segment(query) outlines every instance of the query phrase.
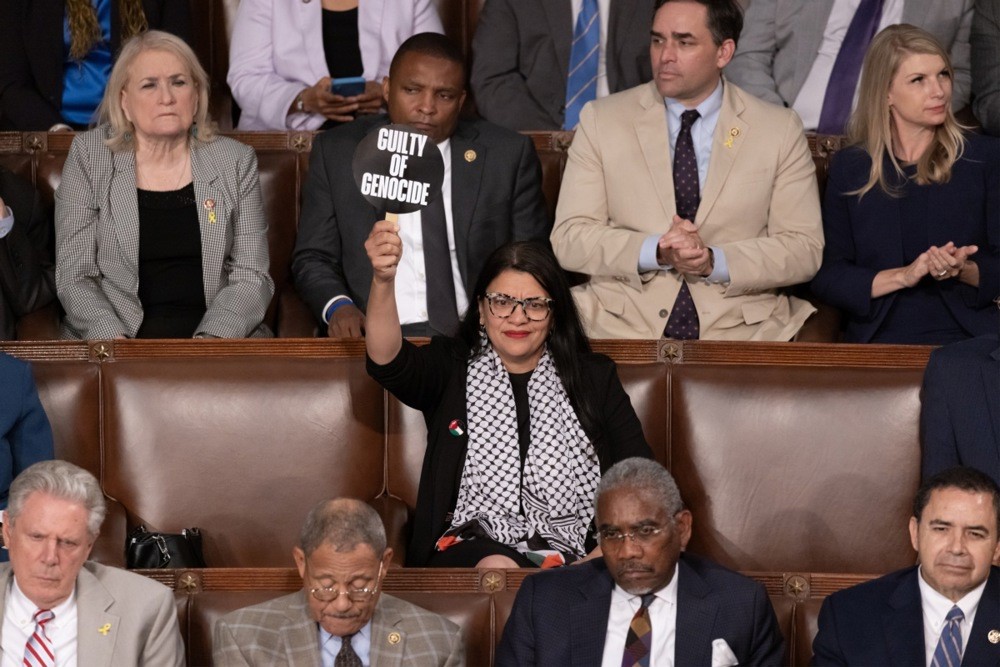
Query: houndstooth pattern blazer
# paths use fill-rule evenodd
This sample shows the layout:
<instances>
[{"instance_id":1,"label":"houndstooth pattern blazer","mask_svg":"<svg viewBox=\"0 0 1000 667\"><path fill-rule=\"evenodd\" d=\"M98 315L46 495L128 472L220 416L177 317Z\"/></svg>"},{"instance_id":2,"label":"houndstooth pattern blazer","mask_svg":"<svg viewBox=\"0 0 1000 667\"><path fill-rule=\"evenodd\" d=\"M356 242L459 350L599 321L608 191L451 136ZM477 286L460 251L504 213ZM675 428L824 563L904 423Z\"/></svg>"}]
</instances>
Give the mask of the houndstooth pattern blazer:
<instances>
[{"instance_id":1,"label":"houndstooth pattern blazer","mask_svg":"<svg viewBox=\"0 0 1000 667\"><path fill-rule=\"evenodd\" d=\"M135 176L135 157L133 151L112 152L104 143L110 134L108 125L75 136L55 195L56 267L56 288L66 314L63 337L94 339L135 336L144 318L138 295L139 220ZM220 137L209 143L191 142L191 163L201 237L204 290L207 310L194 335L228 338L271 336L262 321L275 288L268 271L267 224L263 214L255 151L232 139ZM210 221L208 201L214 202L216 221Z\"/></svg>"},{"instance_id":2,"label":"houndstooth pattern blazer","mask_svg":"<svg viewBox=\"0 0 1000 667\"><path fill-rule=\"evenodd\" d=\"M304 590L289 595L232 612L219 619L215 624L213 636L213 662L216 667L276 666L322 665L317 622L309 614ZM396 667L414 665L425 667L455 667L466 664L460 627L445 618L387 594L381 594L372 617L370 667Z\"/></svg>"}]
</instances>

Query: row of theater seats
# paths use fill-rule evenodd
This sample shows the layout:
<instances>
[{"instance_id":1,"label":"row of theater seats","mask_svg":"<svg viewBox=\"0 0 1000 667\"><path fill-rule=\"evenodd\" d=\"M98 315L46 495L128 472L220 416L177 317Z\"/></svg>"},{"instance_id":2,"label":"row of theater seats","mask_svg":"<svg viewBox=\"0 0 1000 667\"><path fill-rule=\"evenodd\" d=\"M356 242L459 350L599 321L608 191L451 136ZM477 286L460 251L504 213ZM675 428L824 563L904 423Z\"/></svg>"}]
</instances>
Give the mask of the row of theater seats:
<instances>
[{"instance_id":1,"label":"row of theater seats","mask_svg":"<svg viewBox=\"0 0 1000 667\"><path fill-rule=\"evenodd\" d=\"M399 404L367 376L360 342L284 339L220 341L3 342L0 349L33 362L41 398L54 428L57 454L97 474L112 507L93 557L121 565L126 531L138 524L167 533L194 526L203 529L208 570L155 573L175 588L192 665L208 664L211 624L221 613L298 588L289 553L306 509L321 498L345 495L368 499L384 517L395 553L403 554L427 435L421 415ZM613 357L657 459L671 469L696 520L690 550L761 579L768 587L789 643L789 664L805 664L822 596L864 578L913 563L906 527L911 500L919 481L919 387L929 347L650 341L595 341L595 348ZM399 568L392 571L387 589L460 621L476 664L488 665L523 572L461 570L431 572Z\"/></svg>"},{"instance_id":2,"label":"row of theater seats","mask_svg":"<svg viewBox=\"0 0 1000 667\"><path fill-rule=\"evenodd\" d=\"M277 132L273 133L232 133L228 134L254 148L257 154L265 214L269 223L270 273L277 288L264 320L279 337L313 337L317 330L316 317L308 311L292 286L291 265L300 210L300 193L307 171L314 133ZM0 133L0 164L33 182L45 205L52 207L54 193L61 179L61 172L73 138L70 133ZM573 132L532 132L526 134L532 138L542 165L542 187L550 220L554 220L555 208ZM28 317L18 326L18 339L59 338L58 317L54 308ZM839 324L836 313L820 303L822 312L810 319L798 340L821 342L836 340ZM824 187L829 162L834 152L842 146L842 137L810 135L809 140L821 191Z\"/></svg>"}]
</instances>

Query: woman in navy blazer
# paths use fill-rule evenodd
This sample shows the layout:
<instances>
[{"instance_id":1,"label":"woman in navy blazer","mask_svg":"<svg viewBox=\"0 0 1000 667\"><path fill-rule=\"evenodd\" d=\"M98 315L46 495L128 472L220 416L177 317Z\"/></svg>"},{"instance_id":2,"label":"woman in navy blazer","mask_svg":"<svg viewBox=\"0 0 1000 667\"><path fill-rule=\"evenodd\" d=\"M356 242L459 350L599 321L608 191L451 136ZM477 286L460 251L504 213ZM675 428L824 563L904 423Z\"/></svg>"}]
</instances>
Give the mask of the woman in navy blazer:
<instances>
[{"instance_id":1,"label":"woman in navy blazer","mask_svg":"<svg viewBox=\"0 0 1000 667\"><path fill-rule=\"evenodd\" d=\"M846 311L845 341L917 344L945 344L997 331L1000 321L994 302L1000 290L1000 140L964 133L951 111L952 70L947 53L931 34L907 24L886 28L873 41L864 61L858 104L847 129L851 145L834 157L828 179L824 205L825 250L823 263L811 286L816 296Z\"/></svg>"}]
</instances>

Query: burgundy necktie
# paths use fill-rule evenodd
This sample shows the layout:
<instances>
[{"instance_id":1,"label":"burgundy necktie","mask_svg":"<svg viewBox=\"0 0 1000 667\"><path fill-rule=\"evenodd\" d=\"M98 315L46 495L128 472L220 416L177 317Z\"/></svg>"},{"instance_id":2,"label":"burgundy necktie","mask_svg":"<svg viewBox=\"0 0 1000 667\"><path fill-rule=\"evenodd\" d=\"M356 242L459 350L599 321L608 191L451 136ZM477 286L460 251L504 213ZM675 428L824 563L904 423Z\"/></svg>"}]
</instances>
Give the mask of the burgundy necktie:
<instances>
[{"instance_id":1,"label":"burgundy necktie","mask_svg":"<svg viewBox=\"0 0 1000 667\"><path fill-rule=\"evenodd\" d=\"M691 132L692 125L701 116L697 110L687 110L681 114L681 127L675 144L673 172L677 216L693 222L700 202L700 189L698 167ZM695 305L686 281L682 279L681 288L677 296L663 334L670 339L699 339L699 319Z\"/></svg>"},{"instance_id":2,"label":"burgundy necktie","mask_svg":"<svg viewBox=\"0 0 1000 667\"><path fill-rule=\"evenodd\" d=\"M827 86L817 130L821 134L843 134L852 108L854 96L863 61L869 45L876 32L881 19L883 0L861 0L847 31L833 66Z\"/></svg>"}]
</instances>

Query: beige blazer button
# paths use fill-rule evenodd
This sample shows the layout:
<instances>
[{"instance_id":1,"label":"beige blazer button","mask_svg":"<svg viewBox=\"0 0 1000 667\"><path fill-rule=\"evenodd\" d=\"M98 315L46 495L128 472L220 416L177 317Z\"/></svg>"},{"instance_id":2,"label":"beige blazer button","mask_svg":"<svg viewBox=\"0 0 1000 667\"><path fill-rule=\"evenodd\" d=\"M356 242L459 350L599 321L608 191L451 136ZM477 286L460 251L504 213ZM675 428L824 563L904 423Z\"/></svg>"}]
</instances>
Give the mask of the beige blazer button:
<instances>
[{"instance_id":1,"label":"beige blazer button","mask_svg":"<svg viewBox=\"0 0 1000 667\"><path fill-rule=\"evenodd\" d=\"M668 315L668 310L666 309L661 309L659 312L659 316L662 318L666 318Z\"/></svg>"}]
</instances>

